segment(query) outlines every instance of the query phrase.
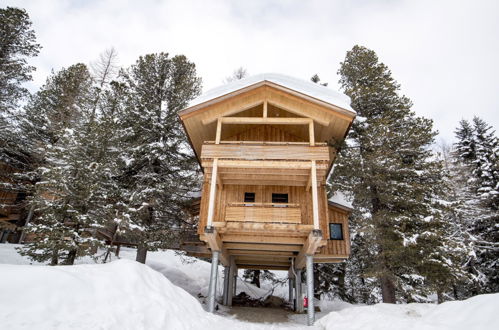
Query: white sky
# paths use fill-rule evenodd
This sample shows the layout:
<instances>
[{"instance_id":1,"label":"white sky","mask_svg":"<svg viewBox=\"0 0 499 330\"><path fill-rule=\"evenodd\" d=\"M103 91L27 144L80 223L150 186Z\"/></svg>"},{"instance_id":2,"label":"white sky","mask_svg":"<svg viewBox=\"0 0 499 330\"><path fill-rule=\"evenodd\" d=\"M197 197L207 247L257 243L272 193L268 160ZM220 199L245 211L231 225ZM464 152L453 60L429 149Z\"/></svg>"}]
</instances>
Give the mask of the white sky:
<instances>
[{"instance_id":1,"label":"white sky","mask_svg":"<svg viewBox=\"0 0 499 330\"><path fill-rule=\"evenodd\" d=\"M2 0L2 7L9 5L27 9L43 49L33 63L38 69L34 76L34 87L40 86L52 69L56 70L78 62L89 63L107 48L114 47L118 52L121 65L128 66L140 56L148 53L164 51L173 55L184 54L197 65L198 74L203 78L204 91L217 86L239 66L245 67L249 73L277 72L308 80L315 72L332 88L337 89L339 63L344 59L347 50L358 44L371 48L392 71L394 77L402 86L402 92L413 100L416 114L432 118L443 139L452 141L454 129L461 118L471 119L473 115L479 115L499 131L499 1L442 1L432 0L396 1L392 0L376 1L302 1L245 0L237 1L196 1L122 0L96 1Z\"/></svg>"}]
</instances>

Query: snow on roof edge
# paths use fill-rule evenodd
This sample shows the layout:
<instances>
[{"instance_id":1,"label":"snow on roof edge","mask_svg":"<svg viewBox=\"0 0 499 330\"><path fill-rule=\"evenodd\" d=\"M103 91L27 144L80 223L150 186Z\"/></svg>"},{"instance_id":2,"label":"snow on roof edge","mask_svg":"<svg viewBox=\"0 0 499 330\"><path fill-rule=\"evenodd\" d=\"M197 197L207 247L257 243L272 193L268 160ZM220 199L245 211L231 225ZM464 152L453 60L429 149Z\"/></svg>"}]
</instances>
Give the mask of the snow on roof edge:
<instances>
[{"instance_id":1,"label":"snow on roof edge","mask_svg":"<svg viewBox=\"0 0 499 330\"><path fill-rule=\"evenodd\" d=\"M351 198L348 195L343 192L339 191L336 191L333 195L328 201L335 204L340 205L347 208L352 209L353 209L353 206L351 200L350 202Z\"/></svg>"},{"instance_id":2,"label":"snow on roof edge","mask_svg":"<svg viewBox=\"0 0 499 330\"><path fill-rule=\"evenodd\" d=\"M350 111L355 114L356 112L350 107L350 99L348 96L324 86L311 82L281 74L273 73L264 73L237 80L235 80L229 83L209 90L191 101L185 109L193 107L222 96L229 94L233 92L256 84L260 82L267 81L317 99L344 109Z\"/></svg>"}]
</instances>

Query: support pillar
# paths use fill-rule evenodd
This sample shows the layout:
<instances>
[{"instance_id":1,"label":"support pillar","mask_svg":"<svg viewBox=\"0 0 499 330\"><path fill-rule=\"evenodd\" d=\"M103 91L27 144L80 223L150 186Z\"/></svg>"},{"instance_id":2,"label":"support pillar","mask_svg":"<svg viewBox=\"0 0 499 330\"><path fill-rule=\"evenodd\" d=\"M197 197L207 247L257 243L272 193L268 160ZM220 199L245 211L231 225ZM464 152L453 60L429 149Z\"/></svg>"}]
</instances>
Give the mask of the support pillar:
<instances>
[{"instance_id":1,"label":"support pillar","mask_svg":"<svg viewBox=\"0 0 499 330\"><path fill-rule=\"evenodd\" d=\"M293 279L290 277L288 280L288 288L289 290L288 289L289 297L289 303L293 303Z\"/></svg>"},{"instance_id":2,"label":"support pillar","mask_svg":"<svg viewBox=\"0 0 499 330\"><path fill-rule=\"evenodd\" d=\"M227 292L227 306L232 306L232 301L234 294L235 283L237 279L236 280L235 274L237 277L237 266L235 265L234 258L232 255L230 258L230 265L228 277Z\"/></svg>"},{"instance_id":3,"label":"support pillar","mask_svg":"<svg viewBox=\"0 0 499 330\"><path fill-rule=\"evenodd\" d=\"M224 274L223 293L223 299L222 304L226 306L228 305L229 286L229 280L230 266L225 266L224 269Z\"/></svg>"},{"instance_id":4,"label":"support pillar","mask_svg":"<svg viewBox=\"0 0 499 330\"><path fill-rule=\"evenodd\" d=\"M302 288L301 276L302 272L301 270L296 270L295 289L296 292L295 296L296 302L296 311L299 313L303 313L304 309L303 303Z\"/></svg>"},{"instance_id":5,"label":"support pillar","mask_svg":"<svg viewBox=\"0 0 499 330\"><path fill-rule=\"evenodd\" d=\"M212 251L212 258L211 271L209 287L208 296L208 312L214 313L215 309L215 305L217 278L218 271L219 251Z\"/></svg>"},{"instance_id":6,"label":"support pillar","mask_svg":"<svg viewBox=\"0 0 499 330\"><path fill-rule=\"evenodd\" d=\"M307 291L308 302L307 313L307 325L310 326L314 324L315 320L314 294L314 285L313 262L313 255L306 255L306 259Z\"/></svg>"}]
</instances>

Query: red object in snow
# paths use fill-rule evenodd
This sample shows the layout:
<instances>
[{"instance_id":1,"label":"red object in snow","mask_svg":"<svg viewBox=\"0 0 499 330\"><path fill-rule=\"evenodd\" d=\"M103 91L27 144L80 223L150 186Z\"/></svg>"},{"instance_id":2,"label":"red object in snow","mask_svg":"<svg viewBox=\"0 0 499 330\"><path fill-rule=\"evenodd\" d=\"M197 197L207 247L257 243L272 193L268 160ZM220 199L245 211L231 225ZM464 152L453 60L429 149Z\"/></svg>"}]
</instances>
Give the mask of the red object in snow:
<instances>
[{"instance_id":1,"label":"red object in snow","mask_svg":"<svg viewBox=\"0 0 499 330\"><path fill-rule=\"evenodd\" d=\"M306 297L304 297L304 303L303 301L304 305L303 303L304 307L308 307L308 298Z\"/></svg>"}]
</instances>

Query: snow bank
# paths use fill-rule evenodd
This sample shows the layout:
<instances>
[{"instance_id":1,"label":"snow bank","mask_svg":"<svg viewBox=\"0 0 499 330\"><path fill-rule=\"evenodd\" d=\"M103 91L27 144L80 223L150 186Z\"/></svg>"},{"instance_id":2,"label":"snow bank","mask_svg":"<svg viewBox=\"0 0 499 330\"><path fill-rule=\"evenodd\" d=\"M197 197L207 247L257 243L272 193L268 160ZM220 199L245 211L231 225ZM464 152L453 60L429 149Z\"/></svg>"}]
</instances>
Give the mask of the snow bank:
<instances>
[{"instance_id":1,"label":"snow bank","mask_svg":"<svg viewBox=\"0 0 499 330\"><path fill-rule=\"evenodd\" d=\"M147 266L128 260L118 260L108 264L65 266L52 267L48 266L0 265L1 280L0 285L0 310L1 328L6 329L174 329L219 329L223 328L240 329L260 329L269 327L239 321L207 313L195 298L182 289L174 285L163 275Z\"/></svg>"},{"instance_id":2,"label":"snow bank","mask_svg":"<svg viewBox=\"0 0 499 330\"><path fill-rule=\"evenodd\" d=\"M428 304L411 304L403 305L381 304L367 306L347 308L337 312L331 312L319 320L316 324L326 329L365 330L452 330L494 330L499 328L499 322L496 317L499 300L499 294L490 294L477 296L464 301L447 302L440 305Z\"/></svg>"}]
</instances>

